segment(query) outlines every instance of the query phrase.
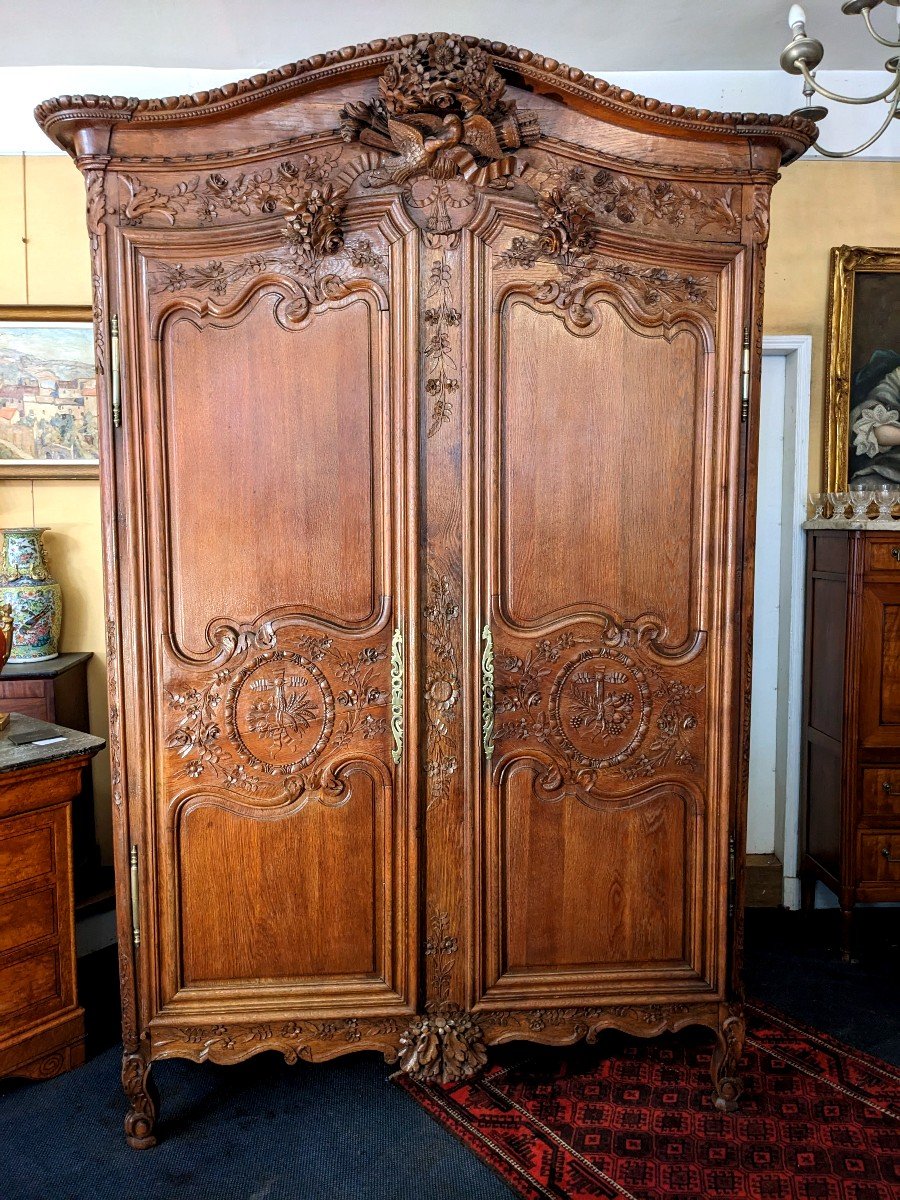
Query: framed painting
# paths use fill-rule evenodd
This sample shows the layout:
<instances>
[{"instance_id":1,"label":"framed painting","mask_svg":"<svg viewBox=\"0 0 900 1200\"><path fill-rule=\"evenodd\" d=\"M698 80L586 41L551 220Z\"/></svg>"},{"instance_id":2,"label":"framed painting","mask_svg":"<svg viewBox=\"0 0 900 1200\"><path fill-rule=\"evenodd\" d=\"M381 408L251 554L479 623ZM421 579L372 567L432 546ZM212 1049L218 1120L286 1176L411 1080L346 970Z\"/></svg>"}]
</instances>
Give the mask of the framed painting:
<instances>
[{"instance_id":1,"label":"framed painting","mask_svg":"<svg viewBox=\"0 0 900 1200\"><path fill-rule=\"evenodd\" d=\"M0 478L90 478L98 475L97 388L92 315L90 307L0 307Z\"/></svg>"},{"instance_id":2,"label":"framed painting","mask_svg":"<svg viewBox=\"0 0 900 1200\"><path fill-rule=\"evenodd\" d=\"M900 250L842 246L831 251L832 284L828 351L826 448L827 490L842 491L855 481L873 486L887 482L900 485Z\"/></svg>"}]
</instances>

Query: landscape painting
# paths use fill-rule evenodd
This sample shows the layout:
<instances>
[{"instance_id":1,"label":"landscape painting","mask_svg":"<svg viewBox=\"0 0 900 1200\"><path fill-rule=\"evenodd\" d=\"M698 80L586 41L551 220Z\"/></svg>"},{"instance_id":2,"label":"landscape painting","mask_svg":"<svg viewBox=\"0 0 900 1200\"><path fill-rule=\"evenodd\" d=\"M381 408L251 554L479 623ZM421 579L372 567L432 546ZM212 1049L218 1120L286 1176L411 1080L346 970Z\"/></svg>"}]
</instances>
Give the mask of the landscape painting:
<instances>
[{"instance_id":1,"label":"landscape painting","mask_svg":"<svg viewBox=\"0 0 900 1200\"><path fill-rule=\"evenodd\" d=\"M97 388L93 331L90 309L0 309L0 476L82 476L97 473L98 462Z\"/></svg>"}]
</instances>

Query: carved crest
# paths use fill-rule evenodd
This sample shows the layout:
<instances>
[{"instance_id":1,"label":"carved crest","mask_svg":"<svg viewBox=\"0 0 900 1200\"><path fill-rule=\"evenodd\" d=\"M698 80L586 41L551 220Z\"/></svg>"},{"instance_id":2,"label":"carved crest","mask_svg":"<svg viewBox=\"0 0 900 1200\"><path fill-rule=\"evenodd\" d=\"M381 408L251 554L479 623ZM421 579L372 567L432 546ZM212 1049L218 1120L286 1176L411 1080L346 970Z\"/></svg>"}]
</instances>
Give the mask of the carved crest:
<instances>
[{"instance_id":1,"label":"carved crest","mask_svg":"<svg viewBox=\"0 0 900 1200\"><path fill-rule=\"evenodd\" d=\"M518 110L515 101L504 99L505 82L484 50L443 33L425 36L396 55L379 80L380 96L374 100L348 103L341 111L341 134L346 142L359 142L391 155L368 177L371 187L392 183L402 186L424 173L438 179L450 179L459 174L478 187L519 170L511 151L536 142L541 132L534 112Z\"/></svg>"}]
</instances>

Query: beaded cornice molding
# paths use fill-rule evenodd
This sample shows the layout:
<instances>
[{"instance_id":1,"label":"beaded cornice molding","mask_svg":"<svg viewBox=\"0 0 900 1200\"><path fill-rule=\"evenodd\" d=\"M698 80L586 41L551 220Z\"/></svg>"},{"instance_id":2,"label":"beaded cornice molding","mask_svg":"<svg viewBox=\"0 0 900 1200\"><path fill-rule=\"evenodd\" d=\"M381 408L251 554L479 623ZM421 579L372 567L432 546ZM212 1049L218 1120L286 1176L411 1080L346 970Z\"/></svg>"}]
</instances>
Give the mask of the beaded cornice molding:
<instances>
[{"instance_id":1,"label":"beaded cornice molding","mask_svg":"<svg viewBox=\"0 0 900 1200\"><path fill-rule=\"evenodd\" d=\"M304 91L342 76L369 76L388 65L395 55L431 35L417 34L376 40L316 55L207 91L155 99L144 99L86 94L56 97L36 107L35 118L48 136L68 150L61 136L64 123L84 121L159 123L226 112L294 91ZM746 137L771 138L780 144L786 161L802 155L818 134L816 126L803 118L778 114L722 112L667 103L634 93L551 58L496 41L468 36L452 35L471 48L477 47L491 55L497 67L530 83L589 104L609 116L644 121L650 127Z\"/></svg>"}]
</instances>

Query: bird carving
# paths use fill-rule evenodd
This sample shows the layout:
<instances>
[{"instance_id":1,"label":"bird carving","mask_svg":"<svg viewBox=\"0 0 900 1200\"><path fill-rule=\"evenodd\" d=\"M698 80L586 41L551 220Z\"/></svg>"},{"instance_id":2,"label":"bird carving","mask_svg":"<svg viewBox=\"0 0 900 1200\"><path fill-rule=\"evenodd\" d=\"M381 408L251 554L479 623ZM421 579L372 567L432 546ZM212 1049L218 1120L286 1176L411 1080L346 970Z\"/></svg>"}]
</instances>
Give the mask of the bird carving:
<instances>
[{"instance_id":1,"label":"bird carving","mask_svg":"<svg viewBox=\"0 0 900 1200\"><path fill-rule=\"evenodd\" d=\"M460 116L454 113L440 115L424 112L404 113L402 117L386 112L376 103L371 105L363 104L348 105L342 115L349 124L348 132L362 143L382 151L392 152L371 175L370 182L377 187L392 183L402 186L415 176L427 173L438 179L450 179L460 172L469 177L477 168L476 159L498 164L498 171L505 173L511 160L505 154L492 122L485 116L475 113Z\"/></svg>"}]
</instances>

